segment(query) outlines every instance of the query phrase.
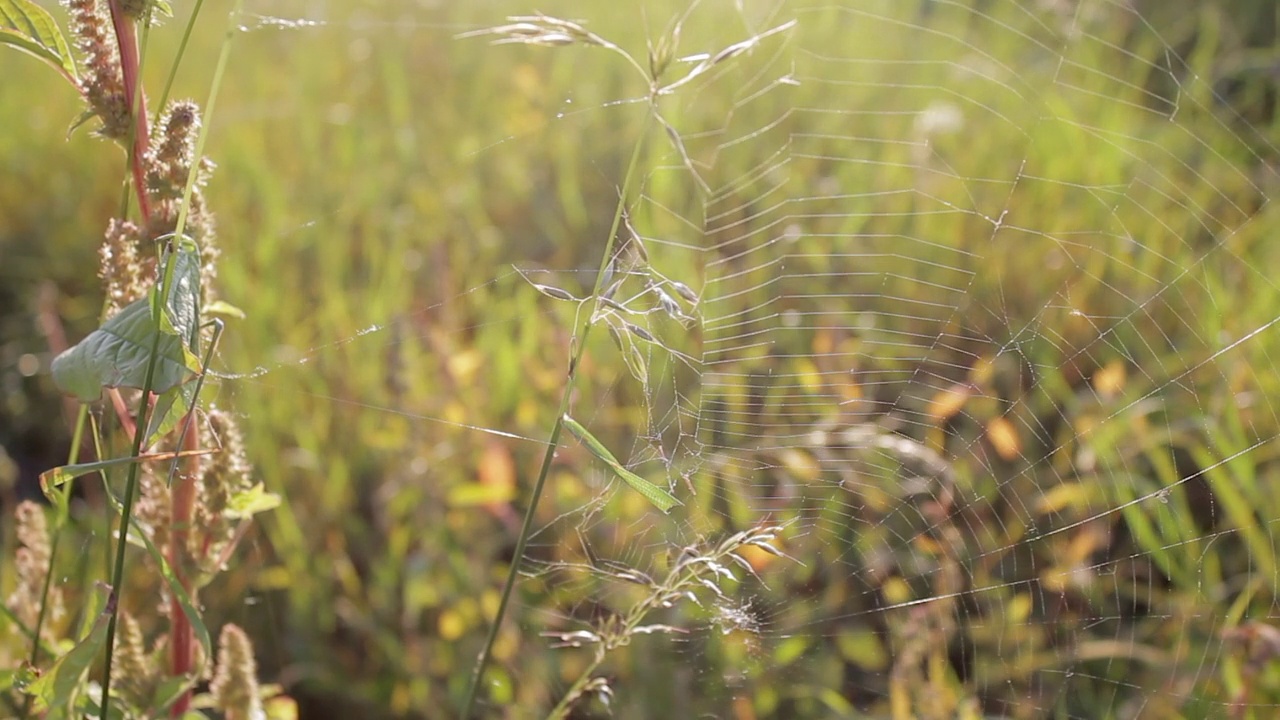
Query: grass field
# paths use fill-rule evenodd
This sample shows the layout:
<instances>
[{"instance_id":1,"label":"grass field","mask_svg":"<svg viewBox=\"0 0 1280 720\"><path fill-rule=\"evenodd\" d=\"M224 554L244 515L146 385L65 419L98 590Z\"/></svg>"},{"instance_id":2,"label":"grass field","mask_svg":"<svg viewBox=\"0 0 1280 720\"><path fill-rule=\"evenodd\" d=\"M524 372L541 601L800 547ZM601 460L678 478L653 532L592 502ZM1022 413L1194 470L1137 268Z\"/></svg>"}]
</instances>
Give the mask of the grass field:
<instances>
[{"instance_id":1,"label":"grass field","mask_svg":"<svg viewBox=\"0 0 1280 720\"><path fill-rule=\"evenodd\" d=\"M652 120L646 80L618 54L581 44L543 48L456 36L534 11L580 20L643 65L687 3L500 3L250 2L239 19L205 153L218 165L205 196L219 223L218 295L247 314L228 323L209 391L238 417L255 475L284 502L259 520L223 574L200 595L209 629L234 621L252 637L260 676L297 700L303 717L454 717L495 609L586 311L538 292L532 282L590 297L634 149L638 160L626 209L649 251L645 267L693 289L689 327L652 311L618 349L600 327L587 343L571 399L574 415L636 472L669 488L684 503L665 516L613 478L586 444L562 437L508 619L498 634L482 697L483 717L543 717L593 662L592 648L554 648L563 633L609 627L621 640L595 672L613 691L586 693L571 717L1118 717L1268 717L1280 700L1275 634L1277 373L1276 195L1275 22L1264 3L1152 5L1136 16L1111 3L703 2L683 22L678 56L717 50L797 20L657 102L681 143ZM41 287L55 288L54 313L74 342L98 324L97 251L106 221L118 212L125 154L84 130L65 135L81 101L33 58L0 51L0 380L0 442L25 475L3 501L36 494L31 474L64 460L69 437L39 328ZM691 582L700 601L645 609L643 622L618 629L655 592L622 571L675 578L689 546L709 557L719 542L766 522L784 525L778 558L756 544L738 553L760 577ZM76 506L60 583L73 598L107 577L102 496L87 487ZM177 76L175 95L205 102L231 2L207 3ZM189 8L149 36L143 70L149 94L164 86ZM123 596L154 638L167 620L145 613L160 587L139 551ZM12 632L0 661L26 655ZM20 370L25 354L40 358L40 373ZM640 346L643 371L624 356ZM697 62L674 63L668 81Z\"/></svg>"}]
</instances>

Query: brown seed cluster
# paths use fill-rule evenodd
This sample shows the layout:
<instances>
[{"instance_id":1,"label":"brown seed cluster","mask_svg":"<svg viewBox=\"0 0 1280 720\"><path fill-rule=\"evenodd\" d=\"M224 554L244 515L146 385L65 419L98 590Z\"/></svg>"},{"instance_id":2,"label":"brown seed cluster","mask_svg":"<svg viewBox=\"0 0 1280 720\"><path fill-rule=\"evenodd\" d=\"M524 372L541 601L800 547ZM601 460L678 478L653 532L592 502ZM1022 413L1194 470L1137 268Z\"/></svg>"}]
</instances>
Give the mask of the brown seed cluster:
<instances>
[{"instance_id":1,"label":"brown seed cluster","mask_svg":"<svg viewBox=\"0 0 1280 720\"><path fill-rule=\"evenodd\" d=\"M44 512L38 504L26 500L15 508L15 529L19 545L15 557L16 585L4 604L23 624L27 629L33 631L37 623L51 556L50 537ZM51 629L65 614L61 590L55 586L51 586L48 593L45 625L42 629L42 635L46 641L51 641L55 636Z\"/></svg>"},{"instance_id":2,"label":"brown seed cluster","mask_svg":"<svg viewBox=\"0 0 1280 720\"><path fill-rule=\"evenodd\" d=\"M252 467L246 457L242 435L231 414L215 408L209 412L202 442L204 447L220 449L202 465L198 481L194 523L199 532L190 533L188 552L202 573L212 574L220 571L219 562L224 552L235 537L236 519L228 513L231 499L250 488Z\"/></svg>"},{"instance_id":3,"label":"brown seed cluster","mask_svg":"<svg viewBox=\"0 0 1280 720\"><path fill-rule=\"evenodd\" d=\"M96 114L101 123L97 131L100 136L115 140L126 139L130 131L130 110L125 91L124 79L107 12L99 0L68 0L67 5L70 17L70 27L76 39L76 45L84 57L81 89L89 105L85 119Z\"/></svg>"},{"instance_id":4,"label":"brown seed cluster","mask_svg":"<svg viewBox=\"0 0 1280 720\"><path fill-rule=\"evenodd\" d=\"M248 720L263 716L260 690L257 680L256 664L251 643L246 633L239 627L233 624L227 624L222 629L219 640L218 665L210 687L215 707L223 713L228 720Z\"/></svg>"}]
</instances>

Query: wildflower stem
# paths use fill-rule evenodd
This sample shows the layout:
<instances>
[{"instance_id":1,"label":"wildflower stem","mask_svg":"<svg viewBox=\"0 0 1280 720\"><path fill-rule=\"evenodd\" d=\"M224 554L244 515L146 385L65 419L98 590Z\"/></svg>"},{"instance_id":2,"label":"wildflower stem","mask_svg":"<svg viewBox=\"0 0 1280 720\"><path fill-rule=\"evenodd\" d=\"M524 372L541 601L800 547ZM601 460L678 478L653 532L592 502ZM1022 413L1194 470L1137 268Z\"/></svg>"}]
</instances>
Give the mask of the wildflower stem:
<instances>
[{"instance_id":1,"label":"wildflower stem","mask_svg":"<svg viewBox=\"0 0 1280 720\"><path fill-rule=\"evenodd\" d=\"M170 565L189 596L194 597L194 589L189 580L184 559L187 548L187 537L194 514L196 495L195 480L198 473L198 457L192 455L185 461L183 470L174 481L171 491L171 520ZM215 70L205 108L205 121L198 134L174 234L175 239L183 236L211 118L229 55L231 41L244 0L237 0L230 14L228 27ZM179 677L190 673L193 663L193 640L192 627L177 597L171 599L170 610L171 645L170 668L172 676ZM185 450L196 450L199 442L197 433L189 432L190 412L180 423L183 429L181 439ZM171 717L180 717L187 712L190 702L189 687L171 707ZM170 261L165 269L164 286L168 287L172 280L174 264Z\"/></svg>"},{"instance_id":2,"label":"wildflower stem","mask_svg":"<svg viewBox=\"0 0 1280 720\"><path fill-rule=\"evenodd\" d=\"M144 224L150 219L150 205L146 190L144 161L149 140L146 108L140 78L140 59L135 23L124 14L121 0L109 0L110 13L118 47L126 98L134 123L131 127L132 140L129 144L129 162L140 211ZM107 628L100 719L105 720L109 717L111 679L118 614L118 595L123 582L127 535L138 483L139 462L129 464L111 585L112 598L107 602L111 610ZM141 455L148 419L149 402L154 381L162 332L157 326L150 350L132 442L131 455L136 458ZM171 270L173 263L171 255L168 264Z\"/></svg>"},{"instance_id":3,"label":"wildflower stem","mask_svg":"<svg viewBox=\"0 0 1280 720\"><path fill-rule=\"evenodd\" d=\"M146 156L150 137L144 96L140 76L139 48L135 23L124 12L121 0L109 0L110 13L118 48L126 99L134 122L130 147L130 162L135 192L138 200L140 213L145 223L151 216L150 203L146 190L146 175L143 160Z\"/></svg>"},{"instance_id":4,"label":"wildflower stem","mask_svg":"<svg viewBox=\"0 0 1280 720\"><path fill-rule=\"evenodd\" d=\"M567 377L553 427L522 523L513 558L500 598L498 609L490 627L486 641L472 674L460 717L465 720L471 717L479 685L489 660L517 578L520 564L532 529L534 516L563 430L563 419L568 411L577 372L594 319L599 310L602 285L608 265L612 258L615 242L652 116L650 112L646 117L625 173L623 184L596 278L593 296L596 300L596 307L584 322L576 340L576 348L570 360Z\"/></svg>"},{"instance_id":5,"label":"wildflower stem","mask_svg":"<svg viewBox=\"0 0 1280 720\"><path fill-rule=\"evenodd\" d=\"M169 562L171 568L183 588L194 601L194 590L189 579L185 559L188 536L194 514L194 509L199 458L194 455L181 462L183 470L177 474L170 491L171 495ZM170 628L170 677L183 677L193 669L193 630L178 596L172 595L169 604ZM171 717L180 717L188 710L190 702L190 689L182 693L171 707ZM184 432L182 440L182 451L198 451L199 439L198 433ZM183 425L189 421L184 417Z\"/></svg>"}]
</instances>

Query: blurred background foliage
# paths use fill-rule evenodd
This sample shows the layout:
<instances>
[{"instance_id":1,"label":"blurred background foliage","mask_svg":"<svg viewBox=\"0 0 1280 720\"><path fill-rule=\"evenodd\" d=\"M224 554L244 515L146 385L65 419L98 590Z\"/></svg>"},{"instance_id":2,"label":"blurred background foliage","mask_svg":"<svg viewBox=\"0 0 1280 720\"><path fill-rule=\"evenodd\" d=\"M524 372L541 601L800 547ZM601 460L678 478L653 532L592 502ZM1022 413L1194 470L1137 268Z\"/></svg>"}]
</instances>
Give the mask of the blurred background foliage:
<instances>
[{"instance_id":1,"label":"blurred background foliage","mask_svg":"<svg viewBox=\"0 0 1280 720\"><path fill-rule=\"evenodd\" d=\"M1091 30L1128 53L1162 63L1166 43L1187 60L1181 88L1103 54L1081 60L1129 82L1129 96L1064 96L1056 112L1161 148L1164 165L1046 123L1021 146L985 107L1030 117L981 83L964 86L965 131L933 146L960 177L1006 177L1023 157L1057 177L1124 185L1144 251L1109 265L1029 237L1007 252L992 252L990 227L888 212L875 230L946 237L946 247L984 258L951 323L901 317L880 329L969 338L953 359L914 369L909 353L879 348L882 368L940 373L944 390L905 401L920 419L893 430L945 461L946 473L884 468L889 459L857 457L846 411L795 420L826 435L769 458L770 480L734 478L732 462L693 479L705 488L674 518L655 520L640 500L617 493L593 520L556 520L594 499L604 478L580 446L561 449L541 511L530 566L583 562L583 547L652 572L669 565L681 542L743 529L761 519L746 487L767 495L838 466L857 476L811 490L805 512L827 531L790 537L784 549L804 564L751 556L767 585L743 582L751 606L680 610L662 622L697 629L687 637L640 636L609 660L617 717L815 717L906 712L922 717L1207 717L1280 702L1280 675L1263 652L1276 597L1277 338L1266 330L1219 358L1214 351L1274 321L1280 300L1276 235L1277 17L1271 0L1134 2L1150 27L1103 3L1025 2L1035 17L1067 21L1084 7L1101 13ZM309 717L450 717L491 616L541 446L473 430L491 427L527 439L547 436L563 382L573 311L537 294L510 266L556 268L556 283L579 296L589 289L644 107L606 102L647 92L629 67L594 48L497 47L453 35L532 10L581 19L640 58L685 3L316 2L248 2L207 152L219 166L207 195L223 237L220 295L249 313L228 330L218 370L267 374L221 383L219 400L239 413L260 478L286 499L204 600L213 626L230 619L251 629L265 679L283 684ZM80 108L34 61L2 52L0 101L0 469L6 513L18 497L35 495L34 474L66 458L65 408L47 378L51 330L80 338L99 317L96 247L119 199L125 158L85 133L65 134ZM539 636L616 612L627 592L566 566L520 584L513 621L500 633L486 707L493 716L526 717L553 703L587 657ZM849 47L924 60L956 51L925 31L930 27L1016 62L1018 34L966 35L961 13L944 3L839 1L807 11L792 44L818 57ZM624 451L645 431L645 398L606 341L588 352L577 403L602 441ZM978 206L1006 206L1046 234L1115 227L1115 211L1063 188L1029 182L1013 197L972 198ZM668 106L698 156L698 131L720 127L764 52ZM743 16L769 27L769 3L706 1L684 26L682 52L712 51L744 37ZM851 107L921 106L949 82L921 67L917 76L874 75L841 98ZM687 182L662 182L673 157L658 132L645 148L648 206L699 219L703 203ZM178 95L203 100L229 2L211 2L178 79ZM807 83L736 110L735 126L757 128L788 107L821 107L832 85ZM151 34L148 87L161 88L188 6L177 3L178 20ZM887 181L868 169L814 160L791 171L861 189ZM1224 128L1186 108L1175 123L1143 109L1179 91L1198 92ZM816 358L856 339L838 329L795 334L792 358ZM709 279L677 250L654 247L654 264L698 289ZM850 147L822 148L844 117L782 129L807 133L813 157L840 158ZM779 354L740 358L739 369L760 374L824 371ZM749 148L718 158L711 179L724 183L760 165ZM908 20L907 27L839 21L838 5L870 7ZM971 3L1012 29L1028 18L1008 2ZM902 399L905 386L850 384L847 397ZM854 213L886 208L834 207L827 232L853 232ZM858 157L899 162L905 150L888 144L859 149ZM78 532L101 533L101 514L86 495ZM65 582L85 588L101 569L82 559ZM892 317L896 289L866 301L866 311ZM656 212L641 218L659 234L680 226ZM741 417L742 388L715 398ZM1048 310L1046 290L1066 287L1062 311ZM849 279L827 275L834 294L854 295ZM603 705L582 704L578 717L604 716ZM1102 332L1085 318L1125 318ZM1172 188L1205 201L1192 212ZM1030 62L1023 83L1044 82ZM1014 340L1018 354L992 351Z\"/></svg>"}]
</instances>

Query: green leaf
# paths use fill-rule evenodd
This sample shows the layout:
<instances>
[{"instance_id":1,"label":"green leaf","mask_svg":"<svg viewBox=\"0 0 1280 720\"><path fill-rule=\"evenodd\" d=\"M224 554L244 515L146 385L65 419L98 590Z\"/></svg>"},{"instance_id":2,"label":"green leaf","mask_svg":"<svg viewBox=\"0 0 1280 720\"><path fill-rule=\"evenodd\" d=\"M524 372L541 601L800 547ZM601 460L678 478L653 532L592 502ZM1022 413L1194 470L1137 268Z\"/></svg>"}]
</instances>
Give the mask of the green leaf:
<instances>
[{"instance_id":1,"label":"green leaf","mask_svg":"<svg viewBox=\"0 0 1280 720\"><path fill-rule=\"evenodd\" d=\"M158 327L152 316L149 299L143 298L128 305L81 341L55 358L51 368L55 385L86 403L100 398L103 387L120 387L141 388L144 384L149 357ZM158 355L152 387L152 392L163 393L188 381L199 369L199 361L178 336L166 334L160 338L157 348Z\"/></svg>"},{"instance_id":2,"label":"green leaf","mask_svg":"<svg viewBox=\"0 0 1280 720\"><path fill-rule=\"evenodd\" d=\"M71 51L57 24L48 12L30 0L0 0L0 44L8 44L28 53L50 64L61 71L73 84L77 79L77 72Z\"/></svg>"},{"instance_id":3,"label":"green leaf","mask_svg":"<svg viewBox=\"0 0 1280 720\"><path fill-rule=\"evenodd\" d=\"M673 507L681 504L673 495L625 468L603 444L573 418L566 414L563 418L563 423L574 436L586 445L595 456L604 462L624 481L662 511L667 512Z\"/></svg>"},{"instance_id":4,"label":"green leaf","mask_svg":"<svg viewBox=\"0 0 1280 720\"><path fill-rule=\"evenodd\" d=\"M245 319L247 315L244 310L230 303L220 300L215 300L203 309L206 315L219 315L231 317L238 319Z\"/></svg>"},{"instance_id":5,"label":"green leaf","mask_svg":"<svg viewBox=\"0 0 1280 720\"><path fill-rule=\"evenodd\" d=\"M83 685L87 674L105 642L108 626L114 610L115 595L108 590L108 598L105 606L95 619L86 636L30 685L28 692L35 697L35 709L37 713L44 712L45 720L56 720L73 717L72 706Z\"/></svg>"},{"instance_id":6,"label":"green leaf","mask_svg":"<svg viewBox=\"0 0 1280 720\"><path fill-rule=\"evenodd\" d=\"M277 494L266 492L263 483L258 483L249 489L235 494L228 500L227 511L228 515L235 518L247 518L259 513L271 510L279 506L282 501Z\"/></svg>"},{"instance_id":7,"label":"green leaf","mask_svg":"<svg viewBox=\"0 0 1280 720\"><path fill-rule=\"evenodd\" d=\"M122 465L127 465L137 462L169 460L183 457L213 454L216 450L207 449L203 450L189 450L177 452L167 452L144 454L137 457L124 457L58 467L45 471L39 476L40 484L46 496L50 496L54 489L78 477Z\"/></svg>"}]
</instances>

